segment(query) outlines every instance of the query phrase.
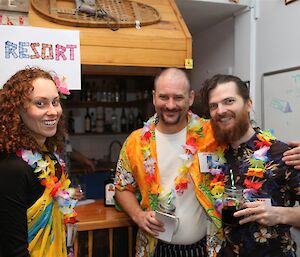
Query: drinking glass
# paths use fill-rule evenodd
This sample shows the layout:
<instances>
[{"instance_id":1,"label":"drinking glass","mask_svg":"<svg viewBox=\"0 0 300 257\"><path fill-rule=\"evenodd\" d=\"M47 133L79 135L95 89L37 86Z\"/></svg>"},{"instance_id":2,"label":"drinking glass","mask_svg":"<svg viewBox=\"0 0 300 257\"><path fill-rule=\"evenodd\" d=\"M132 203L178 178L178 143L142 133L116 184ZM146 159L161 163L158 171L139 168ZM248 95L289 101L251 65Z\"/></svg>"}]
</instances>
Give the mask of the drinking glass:
<instances>
[{"instance_id":1,"label":"drinking glass","mask_svg":"<svg viewBox=\"0 0 300 257\"><path fill-rule=\"evenodd\" d=\"M242 209L243 203L244 203L243 192L243 188L239 186L225 186L225 188L222 199L222 221L224 225L235 226L239 225L239 223L240 217L235 217L233 216L234 212L238 211L238 210Z\"/></svg>"}]
</instances>

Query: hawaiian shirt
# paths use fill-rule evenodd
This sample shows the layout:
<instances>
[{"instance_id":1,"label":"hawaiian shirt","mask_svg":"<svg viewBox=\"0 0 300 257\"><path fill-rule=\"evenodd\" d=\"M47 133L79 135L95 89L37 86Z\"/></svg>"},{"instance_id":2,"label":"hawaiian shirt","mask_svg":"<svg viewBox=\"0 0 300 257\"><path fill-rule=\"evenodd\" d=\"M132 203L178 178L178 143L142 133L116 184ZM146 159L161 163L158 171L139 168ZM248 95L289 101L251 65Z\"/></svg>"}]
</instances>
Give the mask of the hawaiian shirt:
<instances>
[{"instance_id":1,"label":"hawaiian shirt","mask_svg":"<svg viewBox=\"0 0 300 257\"><path fill-rule=\"evenodd\" d=\"M140 129L133 132L126 140L121 151L117 166L115 183L117 190L128 190L136 194L136 196L140 203L141 208L148 211L157 209L159 193L147 178L144 166L144 158L142 150L141 133L142 129ZM208 233L215 235L220 233L221 229L221 219L220 215L216 210L214 206L214 202L211 196L209 188L210 182L212 178L211 174L207 173L201 173L199 166L199 161L196 152L193 161L189 169L189 173L193 181L190 186L194 186L196 197L205 210L209 218L209 222ZM189 124L193 123L195 118L201 123L202 129L201 128L202 133L196 139L196 146L197 152L215 152L219 146L216 142L214 138L211 126L210 121L202 119L193 114L189 116ZM157 239L139 230L136 241L136 256L143 257L151 257L154 253ZM155 135L151 139L151 151L156 160L157 159ZM159 171L156 163L155 170L155 176L159 177ZM156 188L160 188L158 184ZM212 236L216 241L215 236ZM178 158L176 155L174 158ZM215 242L211 242L213 245Z\"/></svg>"},{"instance_id":2,"label":"hawaiian shirt","mask_svg":"<svg viewBox=\"0 0 300 257\"><path fill-rule=\"evenodd\" d=\"M226 242L222 248L222 252L217 256L236 256L243 257L247 256L264 257L296 257L296 243L291 239L290 228L291 226L283 224L267 227L255 222L251 222L243 225L233 226L229 226L223 225ZM285 165L282 159L282 154L288 149L287 145L279 141L275 140L271 146L267 153L266 171L262 180L263 184L253 195L248 195L249 198L270 198L273 206L282 206L289 207L294 206L295 202L300 200L300 172L295 170L293 167ZM255 140L257 139L256 134L247 142L242 144L237 150L230 147L225 150L225 157L227 161L225 171L225 184L231 184L229 172L231 168L234 175L235 184L241 186L245 189L245 180L251 157L255 150Z\"/></svg>"}]
</instances>

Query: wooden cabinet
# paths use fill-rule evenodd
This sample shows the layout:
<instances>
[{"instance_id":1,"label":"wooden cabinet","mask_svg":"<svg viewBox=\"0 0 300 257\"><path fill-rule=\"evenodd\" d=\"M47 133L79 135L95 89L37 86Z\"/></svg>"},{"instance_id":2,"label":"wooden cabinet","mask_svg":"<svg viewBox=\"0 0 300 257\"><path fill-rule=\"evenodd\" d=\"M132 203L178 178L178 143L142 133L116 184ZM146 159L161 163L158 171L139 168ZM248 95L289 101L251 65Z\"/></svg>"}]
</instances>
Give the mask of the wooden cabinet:
<instances>
[{"instance_id":1,"label":"wooden cabinet","mask_svg":"<svg viewBox=\"0 0 300 257\"><path fill-rule=\"evenodd\" d=\"M117 31L113 31L108 28L99 28L77 27L67 26L48 21L41 16L31 7L29 11L29 22L31 26L61 29L71 29L80 31L81 59L82 64L96 65L154 67L185 67L185 59L192 59L192 43L191 36L178 10L174 0L141 0L142 3L152 6L159 12L161 19L158 23L151 25L141 27L141 29L131 28L121 28Z\"/></svg>"}]
</instances>

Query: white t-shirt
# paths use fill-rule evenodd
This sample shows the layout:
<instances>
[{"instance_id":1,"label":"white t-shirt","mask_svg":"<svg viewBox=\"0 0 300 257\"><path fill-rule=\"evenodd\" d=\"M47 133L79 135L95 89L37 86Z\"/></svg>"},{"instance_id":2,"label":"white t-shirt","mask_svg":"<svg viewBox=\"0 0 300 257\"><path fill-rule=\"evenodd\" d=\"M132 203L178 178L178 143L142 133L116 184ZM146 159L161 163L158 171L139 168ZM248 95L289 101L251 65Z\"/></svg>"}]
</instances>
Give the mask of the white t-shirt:
<instances>
[{"instance_id":1,"label":"white t-shirt","mask_svg":"<svg viewBox=\"0 0 300 257\"><path fill-rule=\"evenodd\" d=\"M194 189L194 184L190 176L190 182L188 185L188 189L181 195L176 194L176 198L175 202L176 208L175 214L179 219L179 224L177 232L173 236L171 243L174 244L191 244L196 242L203 238L206 234L207 218L205 211L200 204L196 197ZM186 142L186 128L175 134L164 134L155 129L158 162L158 166L160 174L160 181L163 192L169 192L171 188L174 188L174 180L179 174L178 170L181 164L181 161L179 157L180 154L184 154L184 150L182 147Z\"/></svg>"}]
</instances>

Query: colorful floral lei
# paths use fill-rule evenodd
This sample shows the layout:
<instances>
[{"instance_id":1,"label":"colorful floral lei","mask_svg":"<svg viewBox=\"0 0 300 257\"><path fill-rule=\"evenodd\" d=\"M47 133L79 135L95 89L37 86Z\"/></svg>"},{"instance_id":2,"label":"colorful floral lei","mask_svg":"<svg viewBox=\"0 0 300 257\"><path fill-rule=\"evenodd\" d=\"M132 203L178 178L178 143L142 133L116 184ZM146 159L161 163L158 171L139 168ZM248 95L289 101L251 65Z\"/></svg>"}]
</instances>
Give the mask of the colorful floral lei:
<instances>
[{"instance_id":1,"label":"colorful floral lei","mask_svg":"<svg viewBox=\"0 0 300 257\"><path fill-rule=\"evenodd\" d=\"M70 95L70 92L67 85L65 81L66 79L64 76L60 77L59 77L55 75L53 78L54 81L61 98L64 99L66 98L66 95Z\"/></svg>"},{"instance_id":2,"label":"colorful floral lei","mask_svg":"<svg viewBox=\"0 0 300 257\"><path fill-rule=\"evenodd\" d=\"M266 165L269 159L267 156L267 153L275 139L276 139L269 130L260 131L257 135L257 140L254 141L256 150L254 152L251 156L248 169L246 173L246 178L243 183L247 189L244 189L244 197L247 199L251 199L251 196L257 192L262 186L265 181ZM223 151L218 151L216 153L218 157L216 161L213 161L213 166L218 168L211 169L210 172L213 176L213 178L210 184L210 188L211 194L215 202L215 206L219 213L221 212L221 200L224 190L224 174L223 169L226 162Z\"/></svg>"},{"instance_id":3,"label":"colorful floral lei","mask_svg":"<svg viewBox=\"0 0 300 257\"><path fill-rule=\"evenodd\" d=\"M75 200L71 197L72 193L68 187L70 183L69 179L65 180L61 183L54 173L54 169L53 165L43 158L42 154L29 150L19 149L16 154L24 160L30 166L34 169L34 173L39 173L38 177L40 180L42 185L50 190L50 194L53 199L57 201L60 210L64 215L64 223L75 223L76 221L75 217L77 213L73 210L77 203L77 200ZM63 160L59 158L58 154L54 154L56 158L60 164L62 169L62 174L64 174L64 168L65 166Z\"/></svg>"},{"instance_id":4,"label":"colorful floral lei","mask_svg":"<svg viewBox=\"0 0 300 257\"><path fill-rule=\"evenodd\" d=\"M177 194L182 195L187 188L190 181L188 177L188 172L191 165L194 159L194 155L197 151L197 138L203 136L203 128L198 116L189 111L189 122L187 128L187 132L186 143L182 146L185 152L179 156L181 161L181 165L178 171L178 176L174 180L174 188ZM155 139L155 125L157 124L158 120L157 114L156 114L143 124L144 126L141 132L142 149L144 160L144 166L146 174L146 181L151 184L151 193L156 194L160 193L162 191L159 185L158 179L155 175L156 162L157 162L155 158L151 152L151 138ZM167 194L170 198L175 198L173 193Z\"/></svg>"}]
</instances>

